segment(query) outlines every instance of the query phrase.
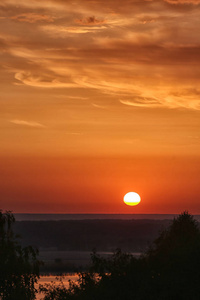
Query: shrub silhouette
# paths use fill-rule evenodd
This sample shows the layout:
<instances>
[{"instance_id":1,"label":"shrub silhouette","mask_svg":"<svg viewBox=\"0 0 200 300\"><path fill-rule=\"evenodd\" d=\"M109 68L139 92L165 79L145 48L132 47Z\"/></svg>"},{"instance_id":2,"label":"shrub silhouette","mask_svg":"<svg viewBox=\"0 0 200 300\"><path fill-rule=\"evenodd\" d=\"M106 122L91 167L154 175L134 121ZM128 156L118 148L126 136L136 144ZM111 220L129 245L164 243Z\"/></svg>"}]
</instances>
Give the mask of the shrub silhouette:
<instances>
[{"instance_id":1,"label":"shrub silhouette","mask_svg":"<svg viewBox=\"0 0 200 300\"><path fill-rule=\"evenodd\" d=\"M137 259L130 254L122 253L119 249L108 259L104 259L94 252L92 255L92 266L90 271L85 273L80 273L78 285L72 282L68 290L62 284L59 286L46 286L40 289L45 293L45 300L74 300L72 299L89 300L130 300L144 300L148 299L161 300L185 299L200 300L200 233L197 222L193 218L187 211L178 216L167 229L163 230L148 251L142 255Z\"/></svg>"},{"instance_id":2,"label":"shrub silhouette","mask_svg":"<svg viewBox=\"0 0 200 300\"><path fill-rule=\"evenodd\" d=\"M0 299L5 300L30 300L35 299L36 290L34 286L39 276L39 262L37 259L37 251L30 246L23 248L17 241L16 237L13 232L12 228L15 221L13 214L9 210L4 213L0 210Z\"/></svg>"}]
</instances>

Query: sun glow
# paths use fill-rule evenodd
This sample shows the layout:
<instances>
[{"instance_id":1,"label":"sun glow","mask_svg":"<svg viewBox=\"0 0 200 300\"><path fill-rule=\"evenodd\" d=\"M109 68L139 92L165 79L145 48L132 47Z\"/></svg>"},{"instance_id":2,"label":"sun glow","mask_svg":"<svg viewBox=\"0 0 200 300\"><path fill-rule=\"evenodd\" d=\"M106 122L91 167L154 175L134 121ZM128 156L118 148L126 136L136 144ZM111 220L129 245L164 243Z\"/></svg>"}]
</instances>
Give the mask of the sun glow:
<instances>
[{"instance_id":1,"label":"sun glow","mask_svg":"<svg viewBox=\"0 0 200 300\"><path fill-rule=\"evenodd\" d=\"M123 200L126 205L133 206L138 205L140 203L141 199L139 195L140 194L138 194L134 192L130 192L125 195Z\"/></svg>"}]
</instances>

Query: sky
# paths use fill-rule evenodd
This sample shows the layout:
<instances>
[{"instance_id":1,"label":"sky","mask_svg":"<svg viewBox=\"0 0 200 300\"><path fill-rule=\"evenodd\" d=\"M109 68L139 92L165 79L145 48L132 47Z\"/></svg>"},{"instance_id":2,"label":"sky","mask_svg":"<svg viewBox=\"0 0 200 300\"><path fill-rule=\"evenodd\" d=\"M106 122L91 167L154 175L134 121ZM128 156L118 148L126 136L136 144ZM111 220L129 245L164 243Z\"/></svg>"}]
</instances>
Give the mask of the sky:
<instances>
[{"instance_id":1,"label":"sky","mask_svg":"<svg viewBox=\"0 0 200 300\"><path fill-rule=\"evenodd\" d=\"M200 0L73 0L20 0L1 0L0 5L0 183L0 208L18 213L26 212L38 213L180 213L185 210L195 214L200 214L200 89L199 85L200 71ZM123 203L123 196L130 191L140 193L141 203L137 206L129 207Z\"/></svg>"}]
</instances>

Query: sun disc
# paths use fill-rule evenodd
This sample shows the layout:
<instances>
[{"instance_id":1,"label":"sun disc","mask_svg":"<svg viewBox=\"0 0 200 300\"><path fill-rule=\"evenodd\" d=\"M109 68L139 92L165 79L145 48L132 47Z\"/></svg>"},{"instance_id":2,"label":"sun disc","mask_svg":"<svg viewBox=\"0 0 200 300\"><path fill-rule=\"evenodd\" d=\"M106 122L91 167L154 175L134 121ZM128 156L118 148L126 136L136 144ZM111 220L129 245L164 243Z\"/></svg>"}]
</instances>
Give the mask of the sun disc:
<instances>
[{"instance_id":1,"label":"sun disc","mask_svg":"<svg viewBox=\"0 0 200 300\"><path fill-rule=\"evenodd\" d=\"M140 203L141 199L139 195L140 194L138 194L134 192L130 192L125 195L123 200L126 205L133 206L138 205Z\"/></svg>"}]
</instances>

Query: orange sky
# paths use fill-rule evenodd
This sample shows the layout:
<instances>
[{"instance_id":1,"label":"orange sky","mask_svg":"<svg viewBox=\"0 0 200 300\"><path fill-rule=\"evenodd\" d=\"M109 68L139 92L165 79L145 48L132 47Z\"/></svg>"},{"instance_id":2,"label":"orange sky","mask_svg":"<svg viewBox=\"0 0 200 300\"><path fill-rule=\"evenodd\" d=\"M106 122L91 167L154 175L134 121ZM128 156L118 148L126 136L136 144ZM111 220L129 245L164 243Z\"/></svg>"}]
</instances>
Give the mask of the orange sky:
<instances>
[{"instance_id":1,"label":"orange sky","mask_svg":"<svg viewBox=\"0 0 200 300\"><path fill-rule=\"evenodd\" d=\"M0 5L0 139L0 208L21 212L102 213L179 213L186 209L195 214L200 213L200 90L199 86L200 70L200 0L148 0L144 1L128 0L122 1L106 0L43 0L20 1L14 0L1 0ZM131 190L141 194L142 202L136 207L127 207L123 202L123 195Z\"/></svg>"}]
</instances>

